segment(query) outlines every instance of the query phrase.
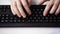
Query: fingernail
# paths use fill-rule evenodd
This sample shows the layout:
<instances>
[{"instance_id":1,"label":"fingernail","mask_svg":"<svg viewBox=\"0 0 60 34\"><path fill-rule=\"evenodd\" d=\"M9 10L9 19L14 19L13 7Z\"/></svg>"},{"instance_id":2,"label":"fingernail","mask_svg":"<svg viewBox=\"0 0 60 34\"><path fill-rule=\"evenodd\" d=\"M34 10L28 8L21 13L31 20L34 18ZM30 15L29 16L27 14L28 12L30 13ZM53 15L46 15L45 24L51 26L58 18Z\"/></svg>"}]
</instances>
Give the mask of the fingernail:
<instances>
[{"instance_id":1,"label":"fingernail","mask_svg":"<svg viewBox=\"0 0 60 34\"><path fill-rule=\"evenodd\" d=\"M53 14L55 12L50 11L50 14Z\"/></svg>"},{"instance_id":2,"label":"fingernail","mask_svg":"<svg viewBox=\"0 0 60 34\"><path fill-rule=\"evenodd\" d=\"M15 15L15 13L12 14Z\"/></svg>"},{"instance_id":3,"label":"fingernail","mask_svg":"<svg viewBox=\"0 0 60 34\"><path fill-rule=\"evenodd\" d=\"M28 14L31 15L31 13Z\"/></svg>"},{"instance_id":4,"label":"fingernail","mask_svg":"<svg viewBox=\"0 0 60 34\"><path fill-rule=\"evenodd\" d=\"M19 17L21 17L20 15Z\"/></svg>"},{"instance_id":5,"label":"fingernail","mask_svg":"<svg viewBox=\"0 0 60 34\"><path fill-rule=\"evenodd\" d=\"M44 14L43 12L43 16L46 16L45 12Z\"/></svg>"},{"instance_id":6,"label":"fingernail","mask_svg":"<svg viewBox=\"0 0 60 34\"><path fill-rule=\"evenodd\" d=\"M43 16L46 16L44 13Z\"/></svg>"},{"instance_id":7,"label":"fingernail","mask_svg":"<svg viewBox=\"0 0 60 34\"><path fill-rule=\"evenodd\" d=\"M23 16L23 18L26 18L26 16Z\"/></svg>"},{"instance_id":8,"label":"fingernail","mask_svg":"<svg viewBox=\"0 0 60 34\"><path fill-rule=\"evenodd\" d=\"M57 16L59 14L54 14Z\"/></svg>"},{"instance_id":9,"label":"fingernail","mask_svg":"<svg viewBox=\"0 0 60 34\"><path fill-rule=\"evenodd\" d=\"M13 15L16 15L14 12Z\"/></svg>"},{"instance_id":10,"label":"fingernail","mask_svg":"<svg viewBox=\"0 0 60 34\"><path fill-rule=\"evenodd\" d=\"M50 14L53 14L51 11Z\"/></svg>"},{"instance_id":11,"label":"fingernail","mask_svg":"<svg viewBox=\"0 0 60 34\"><path fill-rule=\"evenodd\" d=\"M20 15L16 15L20 18L22 16Z\"/></svg>"},{"instance_id":12,"label":"fingernail","mask_svg":"<svg viewBox=\"0 0 60 34\"><path fill-rule=\"evenodd\" d=\"M29 15L31 15L31 11L29 11Z\"/></svg>"}]
</instances>

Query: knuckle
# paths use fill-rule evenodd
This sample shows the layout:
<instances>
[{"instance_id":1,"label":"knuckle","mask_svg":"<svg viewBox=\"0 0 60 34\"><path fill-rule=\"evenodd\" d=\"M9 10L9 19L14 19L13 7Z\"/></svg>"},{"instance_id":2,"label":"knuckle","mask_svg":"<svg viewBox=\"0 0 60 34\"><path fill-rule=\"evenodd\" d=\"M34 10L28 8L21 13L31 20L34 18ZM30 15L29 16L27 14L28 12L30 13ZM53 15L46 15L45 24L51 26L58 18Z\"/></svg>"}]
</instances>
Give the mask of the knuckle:
<instances>
[{"instance_id":1,"label":"knuckle","mask_svg":"<svg viewBox=\"0 0 60 34\"><path fill-rule=\"evenodd\" d=\"M24 4L25 7L27 7L27 4Z\"/></svg>"},{"instance_id":2,"label":"knuckle","mask_svg":"<svg viewBox=\"0 0 60 34\"><path fill-rule=\"evenodd\" d=\"M26 3L24 6L27 7Z\"/></svg>"},{"instance_id":3,"label":"knuckle","mask_svg":"<svg viewBox=\"0 0 60 34\"><path fill-rule=\"evenodd\" d=\"M51 4L48 4L48 7L51 7Z\"/></svg>"}]
</instances>

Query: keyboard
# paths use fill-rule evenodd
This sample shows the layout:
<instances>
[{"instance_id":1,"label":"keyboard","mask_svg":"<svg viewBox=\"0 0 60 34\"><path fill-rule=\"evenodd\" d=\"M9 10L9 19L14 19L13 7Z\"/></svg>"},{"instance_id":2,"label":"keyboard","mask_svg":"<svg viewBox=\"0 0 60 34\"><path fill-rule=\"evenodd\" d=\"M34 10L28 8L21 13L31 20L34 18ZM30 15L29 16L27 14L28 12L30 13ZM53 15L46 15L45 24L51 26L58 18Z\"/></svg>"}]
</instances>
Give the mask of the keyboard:
<instances>
[{"instance_id":1,"label":"keyboard","mask_svg":"<svg viewBox=\"0 0 60 34\"><path fill-rule=\"evenodd\" d=\"M12 13L9 5L0 5L0 27L60 27L60 14L56 16L57 15L53 15L49 14L47 16L43 16L43 12L46 6L47 5L31 5L30 8L32 12L31 16L30 14L29 16L26 12L27 16L27 18L21 18L23 17L19 18L16 14L15 17ZM25 11L25 10L24 9L24 11Z\"/></svg>"}]
</instances>

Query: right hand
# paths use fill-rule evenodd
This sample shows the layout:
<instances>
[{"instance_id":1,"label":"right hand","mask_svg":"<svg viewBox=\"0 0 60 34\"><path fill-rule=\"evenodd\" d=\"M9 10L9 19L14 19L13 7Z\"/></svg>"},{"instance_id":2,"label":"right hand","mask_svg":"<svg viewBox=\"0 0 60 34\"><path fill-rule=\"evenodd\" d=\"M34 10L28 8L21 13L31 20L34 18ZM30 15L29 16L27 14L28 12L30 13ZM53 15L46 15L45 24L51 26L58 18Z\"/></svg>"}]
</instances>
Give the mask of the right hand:
<instances>
[{"instance_id":1,"label":"right hand","mask_svg":"<svg viewBox=\"0 0 60 34\"><path fill-rule=\"evenodd\" d=\"M26 18L26 15L22 7L23 6L28 14L30 15L31 14L31 10L29 9L29 5L31 2L31 0L11 0L11 8L13 15L18 15L16 16Z\"/></svg>"},{"instance_id":2,"label":"right hand","mask_svg":"<svg viewBox=\"0 0 60 34\"><path fill-rule=\"evenodd\" d=\"M40 2L39 5L42 5L44 2L49 1L44 11L43 14L45 16L49 13L49 14L55 14L55 15L58 15L60 13L60 0L40 0ZM51 9L51 10L50 9ZM50 11L49 10L50 10Z\"/></svg>"}]
</instances>

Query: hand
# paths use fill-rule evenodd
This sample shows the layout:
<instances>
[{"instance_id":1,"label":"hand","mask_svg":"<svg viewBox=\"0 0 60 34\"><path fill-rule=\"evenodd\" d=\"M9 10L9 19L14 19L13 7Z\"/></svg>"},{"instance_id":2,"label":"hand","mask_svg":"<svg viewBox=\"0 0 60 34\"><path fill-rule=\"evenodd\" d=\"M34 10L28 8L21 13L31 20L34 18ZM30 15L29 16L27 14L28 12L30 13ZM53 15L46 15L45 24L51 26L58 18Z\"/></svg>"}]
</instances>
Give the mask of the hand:
<instances>
[{"instance_id":1,"label":"hand","mask_svg":"<svg viewBox=\"0 0 60 34\"><path fill-rule=\"evenodd\" d=\"M31 10L29 9L29 5L31 2L31 0L11 0L11 8L13 15L18 15L16 16L26 18L26 15L22 7L23 6L28 14L30 15L31 14Z\"/></svg>"},{"instance_id":2,"label":"hand","mask_svg":"<svg viewBox=\"0 0 60 34\"><path fill-rule=\"evenodd\" d=\"M49 1L49 2L46 7L44 11L43 14L45 17L49 12L50 14L55 14L55 15L58 15L60 13L60 0L41 0L39 4L41 5L41 4L43 4L44 2ZM52 9L50 10L50 8ZM51 7L52 7L52 8ZM50 10L50 11L49 10Z\"/></svg>"}]
</instances>

